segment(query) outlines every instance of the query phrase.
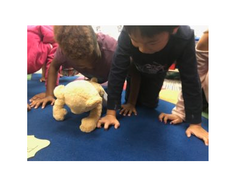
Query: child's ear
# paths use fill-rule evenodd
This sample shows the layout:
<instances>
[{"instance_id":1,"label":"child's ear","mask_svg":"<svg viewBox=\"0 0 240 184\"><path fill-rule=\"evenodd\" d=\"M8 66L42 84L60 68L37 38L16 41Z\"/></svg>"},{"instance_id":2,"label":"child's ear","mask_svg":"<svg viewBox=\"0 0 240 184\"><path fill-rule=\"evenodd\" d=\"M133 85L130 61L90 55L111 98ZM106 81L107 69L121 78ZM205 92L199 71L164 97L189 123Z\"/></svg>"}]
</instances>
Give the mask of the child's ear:
<instances>
[{"instance_id":1,"label":"child's ear","mask_svg":"<svg viewBox=\"0 0 240 184\"><path fill-rule=\"evenodd\" d=\"M172 34L176 34L179 28L180 27L176 27L175 29L174 27Z\"/></svg>"}]
</instances>

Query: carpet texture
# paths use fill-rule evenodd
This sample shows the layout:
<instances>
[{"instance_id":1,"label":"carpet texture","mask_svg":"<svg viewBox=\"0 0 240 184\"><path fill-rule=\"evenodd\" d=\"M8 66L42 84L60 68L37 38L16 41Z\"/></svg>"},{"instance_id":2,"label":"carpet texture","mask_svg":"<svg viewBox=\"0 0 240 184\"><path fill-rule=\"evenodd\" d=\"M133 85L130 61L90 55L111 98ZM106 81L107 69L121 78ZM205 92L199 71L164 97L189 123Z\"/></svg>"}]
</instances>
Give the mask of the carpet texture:
<instances>
[{"instance_id":1,"label":"carpet texture","mask_svg":"<svg viewBox=\"0 0 240 184\"><path fill-rule=\"evenodd\" d=\"M33 135L40 139L48 139L51 143L49 146L41 150L33 158L27 159L30 161L208 161L208 147L204 145L203 141L193 136L187 138L185 134L185 129L189 126L186 122L179 125L166 125L158 120L158 116L160 112L170 113L175 104L160 100L158 107L154 110L143 107L137 107L138 116L124 117L118 114L118 118L121 124L120 128L116 130L112 127L108 130L101 129L97 129L88 134L80 131L79 126L82 118L86 117L88 113L77 115L71 113L67 106L68 113L63 121L59 122L54 119L52 115L52 106L48 105L44 110L40 108L29 111L27 117L27 131L28 135ZM41 74L33 74L31 80L28 80L28 100L36 94L45 91L45 84L39 82ZM61 77L60 84L66 84L76 79L78 77ZM202 125L208 132L208 120L202 117ZM103 115L105 115L106 109L103 109ZM124 91L122 98L124 100Z\"/></svg>"}]
</instances>

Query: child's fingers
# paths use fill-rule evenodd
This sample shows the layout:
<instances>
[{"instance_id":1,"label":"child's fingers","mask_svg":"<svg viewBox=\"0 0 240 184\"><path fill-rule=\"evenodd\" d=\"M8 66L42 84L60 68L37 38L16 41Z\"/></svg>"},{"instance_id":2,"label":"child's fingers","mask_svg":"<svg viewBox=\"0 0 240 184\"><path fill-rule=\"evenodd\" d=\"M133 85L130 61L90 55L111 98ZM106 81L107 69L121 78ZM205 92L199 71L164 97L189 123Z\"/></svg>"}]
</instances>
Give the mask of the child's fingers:
<instances>
[{"instance_id":1,"label":"child's fingers","mask_svg":"<svg viewBox=\"0 0 240 184\"><path fill-rule=\"evenodd\" d=\"M109 127L110 123L105 123L104 125L104 129L107 130Z\"/></svg>"},{"instance_id":2,"label":"child's fingers","mask_svg":"<svg viewBox=\"0 0 240 184\"><path fill-rule=\"evenodd\" d=\"M191 137L192 132L190 131L192 130L187 129L186 132L187 137Z\"/></svg>"},{"instance_id":3,"label":"child's fingers","mask_svg":"<svg viewBox=\"0 0 240 184\"><path fill-rule=\"evenodd\" d=\"M119 113L120 114L122 114L124 111L124 109L121 109Z\"/></svg>"},{"instance_id":4,"label":"child's fingers","mask_svg":"<svg viewBox=\"0 0 240 184\"><path fill-rule=\"evenodd\" d=\"M207 137L203 137L203 140L206 146L208 146L209 142L209 141Z\"/></svg>"},{"instance_id":5,"label":"child's fingers","mask_svg":"<svg viewBox=\"0 0 240 184\"><path fill-rule=\"evenodd\" d=\"M100 121L102 120L100 119L97 124L97 127L100 128L101 128L102 124L104 124L104 121Z\"/></svg>"},{"instance_id":6,"label":"child's fingers","mask_svg":"<svg viewBox=\"0 0 240 184\"><path fill-rule=\"evenodd\" d=\"M167 114L164 118L164 123L167 124L168 117Z\"/></svg>"},{"instance_id":7,"label":"child's fingers","mask_svg":"<svg viewBox=\"0 0 240 184\"><path fill-rule=\"evenodd\" d=\"M130 115L134 112L131 110L128 111L128 116L132 116Z\"/></svg>"},{"instance_id":8,"label":"child's fingers","mask_svg":"<svg viewBox=\"0 0 240 184\"><path fill-rule=\"evenodd\" d=\"M119 128L120 124L121 123L115 123L114 128L117 129Z\"/></svg>"},{"instance_id":9,"label":"child's fingers","mask_svg":"<svg viewBox=\"0 0 240 184\"><path fill-rule=\"evenodd\" d=\"M54 105L55 102L53 101L52 100L51 105Z\"/></svg>"},{"instance_id":10,"label":"child's fingers","mask_svg":"<svg viewBox=\"0 0 240 184\"><path fill-rule=\"evenodd\" d=\"M163 113L162 112L159 116L159 119L162 123L162 120L165 114Z\"/></svg>"},{"instance_id":11,"label":"child's fingers","mask_svg":"<svg viewBox=\"0 0 240 184\"><path fill-rule=\"evenodd\" d=\"M179 119L176 119L172 121L171 120L170 124L177 124L181 122Z\"/></svg>"},{"instance_id":12,"label":"child's fingers","mask_svg":"<svg viewBox=\"0 0 240 184\"><path fill-rule=\"evenodd\" d=\"M127 109L123 108L124 109L121 109L119 114L124 115L122 116L126 116L127 112L128 112Z\"/></svg>"},{"instance_id":13,"label":"child's fingers","mask_svg":"<svg viewBox=\"0 0 240 184\"><path fill-rule=\"evenodd\" d=\"M42 109L44 109L47 103L46 101L43 101L42 105Z\"/></svg>"},{"instance_id":14,"label":"child's fingers","mask_svg":"<svg viewBox=\"0 0 240 184\"><path fill-rule=\"evenodd\" d=\"M134 115L137 115L137 112L135 108L133 111Z\"/></svg>"}]
</instances>

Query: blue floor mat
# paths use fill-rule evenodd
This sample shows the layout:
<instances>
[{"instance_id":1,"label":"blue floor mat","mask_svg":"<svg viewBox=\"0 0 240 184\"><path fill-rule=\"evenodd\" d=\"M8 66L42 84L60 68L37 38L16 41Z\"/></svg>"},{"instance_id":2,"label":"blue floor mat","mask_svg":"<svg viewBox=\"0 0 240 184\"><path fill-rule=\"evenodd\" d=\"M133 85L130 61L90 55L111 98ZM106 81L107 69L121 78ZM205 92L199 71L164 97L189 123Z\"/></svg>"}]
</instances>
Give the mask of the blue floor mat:
<instances>
[{"instance_id":1,"label":"blue floor mat","mask_svg":"<svg viewBox=\"0 0 240 184\"><path fill-rule=\"evenodd\" d=\"M192 135L189 139L185 134L185 129L189 126L186 122L179 125L166 125L158 120L158 116L161 112L170 113L174 105L170 103L160 100L158 107L154 110L143 107L137 107L138 116L124 117L118 114L118 118L121 124L120 128L116 130L112 127L108 130L101 129L97 129L90 133L84 133L80 131L79 126L82 118L86 117L89 114L76 115L71 113L67 107L68 113L65 118L65 120L60 122L55 120L52 115L52 105L47 105L44 110L40 108L29 111L27 117L27 131L28 135L35 135L36 138L49 140L51 142L49 146L41 150L33 158L27 159L30 161L208 161L208 147L204 145L203 141ZM28 80L28 100L36 94L45 91L45 84L39 82L41 74L33 74L31 80ZM76 79L78 77L61 77L60 84L66 84ZM202 127L208 131L208 119L202 117ZM105 115L106 109L103 109L103 115ZM124 93L122 98L124 100Z\"/></svg>"}]
</instances>

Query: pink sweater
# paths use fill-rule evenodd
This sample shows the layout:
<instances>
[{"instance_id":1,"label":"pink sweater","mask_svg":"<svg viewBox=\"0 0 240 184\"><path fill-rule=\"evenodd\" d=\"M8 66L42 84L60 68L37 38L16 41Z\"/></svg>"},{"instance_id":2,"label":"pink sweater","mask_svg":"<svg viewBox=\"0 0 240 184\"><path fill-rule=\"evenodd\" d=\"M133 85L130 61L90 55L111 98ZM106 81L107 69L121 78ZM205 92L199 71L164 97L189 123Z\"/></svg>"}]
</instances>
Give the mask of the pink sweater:
<instances>
[{"instance_id":1,"label":"pink sweater","mask_svg":"<svg viewBox=\"0 0 240 184\"><path fill-rule=\"evenodd\" d=\"M206 97L207 103L208 101L208 51L203 51L196 49L196 55L198 71L201 83L204 93ZM175 107L173 108L172 113L177 115L184 120L185 120L185 115L184 102L182 94L182 92L180 92L178 97L178 101Z\"/></svg>"},{"instance_id":2,"label":"pink sweater","mask_svg":"<svg viewBox=\"0 0 240 184\"><path fill-rule=\"evenodd\" d=\"M40 25L30 25L28 26L27 27L27 73L30 74L34 73L40 69L41 69L44 64L46 64L46 70L45 77L47 80L47 74L51 63L54 57L54 55L57 49L58 45L55 41L54 38L53 30L53 26L47 25L44 26Z\"/></svg>"}]
</instances>

